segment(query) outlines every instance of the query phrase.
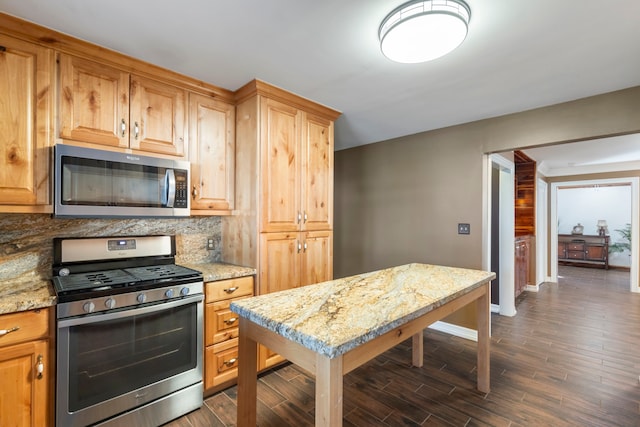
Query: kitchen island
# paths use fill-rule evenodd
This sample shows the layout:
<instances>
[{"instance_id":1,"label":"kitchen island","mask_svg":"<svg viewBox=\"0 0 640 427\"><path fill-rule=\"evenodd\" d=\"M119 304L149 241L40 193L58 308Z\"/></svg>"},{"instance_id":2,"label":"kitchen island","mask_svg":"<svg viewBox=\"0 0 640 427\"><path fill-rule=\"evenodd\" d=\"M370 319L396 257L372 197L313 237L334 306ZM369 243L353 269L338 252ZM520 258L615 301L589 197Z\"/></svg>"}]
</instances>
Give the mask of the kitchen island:
<instances>
[{"instance_id":1,"label":"kitchen island","mask_svg":"<svg viewBox=\"0 0 640 427\"><path fill-rule=\"evenodd\" d=\"M240 315L239 348L238 400L237 423L239 427L256 425L257 372L257 345L261 343L316 376L316 426L342 426L342 376L411 336L413 344L412 363L416 366L423 366L423 329L475 300L477 307L478 346L477 355L477 389L489 393L489 307L490 281L496 277L494 273L483 271L423 264L409 264L401 266L241 300L231 303L231 310Z\"/></svg>"}]
</instances>

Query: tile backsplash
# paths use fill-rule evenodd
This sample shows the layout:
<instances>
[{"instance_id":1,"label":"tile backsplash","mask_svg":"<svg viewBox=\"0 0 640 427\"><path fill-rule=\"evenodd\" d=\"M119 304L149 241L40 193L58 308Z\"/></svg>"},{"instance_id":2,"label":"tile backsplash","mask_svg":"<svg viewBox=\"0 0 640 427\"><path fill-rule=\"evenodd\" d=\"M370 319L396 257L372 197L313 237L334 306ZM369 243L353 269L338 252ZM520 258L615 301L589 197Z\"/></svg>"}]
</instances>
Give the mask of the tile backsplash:
<instances>
[{"instance_id":1,"label":"tile backsplash","mask_svg":"<svg viewBox=\"0 0 640 427\"><path fill-rule=\"evenodd\" d=\"M176 260L178 264L183 263L195 264L206 262L219 262L221 258L220 246L221 232L221 222L219 217L108 219L56 219L44 214L0 214L0 282L29 273L37 272L44 276L50 275L53 256L53 246L52 242L54 237L89 237L155 235L168 235L172 234L176 236ZM209 251L206 247L207 238L214 238L214 249Z\"/></svg>"}]
</instances>

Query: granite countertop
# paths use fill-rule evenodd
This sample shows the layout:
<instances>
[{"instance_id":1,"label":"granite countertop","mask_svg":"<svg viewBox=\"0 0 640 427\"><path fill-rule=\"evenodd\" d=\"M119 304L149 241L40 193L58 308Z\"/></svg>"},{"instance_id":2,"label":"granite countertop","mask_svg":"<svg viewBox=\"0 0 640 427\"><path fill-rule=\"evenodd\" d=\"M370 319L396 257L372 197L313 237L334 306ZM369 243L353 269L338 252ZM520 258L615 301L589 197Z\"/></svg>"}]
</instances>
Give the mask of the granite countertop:
<instances>
[{"instance_id":1,"label":"granite countertop","mask_svg":"<svg viewBox=\"0 0 640 427\"><path fill-rule=\"evenodd\" d=\"M33 271L13 278L0 281L0 314L10 313L48 307L55 305L56 297L50 279L50 272L48 274L41 272Z\"/></svg>"},{"instance_id":2,"label":"granite countertop","mask_svg":"<svg viewBox=\"0 0 640 427\"><path fill-rule=\"evenodd\" d=\"M387 269L236 301L231 304L231 310L259 325L277 333L307 348L331 358L343 354L356 347L479 287L495 278L495 273L477 270L422 264L409 264Z\"/></svg>"},{"instance_id":3,"label":"granite countertop","mask_svg":"<svg viewBox=\"0 0 640 427\"><path fill-rule=\"evenodd\" d=\"M0 314L17 312L52 306L56 304L56 297L50 278L50 273L33 271L17 277L0 281ZM246 267L223 263L203 263L201 264L180 264L188 267L203 272L204 282L247 276L256 274L255 268Z\"/></svg>"},{"instance_id":4,"label":"granite countertop","mask_svg":"<svg viewBox=\"0 0 640 427\"><path fill-rule=\"evenodd\" d=\"M183 263L179 263L180 265L200 271L203 273L203 282L208 282L229 279L253 275L256 275L256 269L254 268L225 263L201 263L195 264Z\"/></svg>"}]
</instances>

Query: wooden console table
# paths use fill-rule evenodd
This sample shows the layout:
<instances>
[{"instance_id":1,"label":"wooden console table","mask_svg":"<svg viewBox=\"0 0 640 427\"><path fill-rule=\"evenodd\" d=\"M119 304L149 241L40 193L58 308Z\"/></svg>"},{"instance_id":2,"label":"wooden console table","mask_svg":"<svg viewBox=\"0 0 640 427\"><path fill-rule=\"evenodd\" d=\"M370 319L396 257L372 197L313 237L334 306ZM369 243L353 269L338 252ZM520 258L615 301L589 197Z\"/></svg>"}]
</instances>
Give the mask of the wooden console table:
<instances>
[{"instance_id":1,"label":"wooden console table","mask_svg":"<svg viewBox=\"0 0 640 427\"><path fill-rule=\"evenodd\" d=\"M239 345L238 402L237 427L254 427L256 423L257 383L257 351L259 342L316 376L316 426L335 427L343 426L343 375L412 336L412 364L418 367L423 365L423 329L475 300L477 307L478 341L477 350L477 389L489 393L490 347L489 323L490 282L496 275L490 272L422 264L410 264L397 267L236 301L231 304L231 310L240 315Z\"/></svg>"},{"instance_id":2,"label":"wooden console table","mask_svg":"<svg viewBox=\"0 0 640 427\"><path fill-rule=\"evenodd\" d=\"M604 269L609 269L608 256L609 236L565 234L558 234L558 261L562 263L575 263L580 264L601 265Z\"/></svg>"}]
</instances>

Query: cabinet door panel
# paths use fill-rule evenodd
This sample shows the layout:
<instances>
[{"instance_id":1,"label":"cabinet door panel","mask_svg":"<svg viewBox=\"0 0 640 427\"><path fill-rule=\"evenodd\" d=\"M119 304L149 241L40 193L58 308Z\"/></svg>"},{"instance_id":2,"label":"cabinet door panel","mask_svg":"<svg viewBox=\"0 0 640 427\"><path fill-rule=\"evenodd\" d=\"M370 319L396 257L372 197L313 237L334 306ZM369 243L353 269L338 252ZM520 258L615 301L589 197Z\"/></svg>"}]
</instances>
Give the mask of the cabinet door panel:
<instances>
[{"instance_id":1,"label":"cabinet door panel","mask_svg":"<svg viewBox=\"0 0 640 427\"><path fill-rule=\"evenodd\" d=\"M0 128L2 145L0 149L0 205L33 205L50 203L49 192L49 152L48 148L51 143L53 77L53 54L50 50L4 36L0 35L0 44L4 49L0 54Z\"/></svg>"},{"instance_id":2,"label":"cabinet door panel","mask_svg":"<svg viewBox=\"0 0 640 427\"><path fill-rule=\"evenodd\" d=\"M586 259L595 260L604 260L606 255L604 246L592 245L588 245L586 246L585 257Z\"/></svg>"},{"instance_id":3,"label":"cabinet door panel","mask_svg":"<svg viewBox=\"0 0 640 427\"><path fill-rule=\"evenodd\" d=\"M48 418L49 411L48 392L48 384L50 380L50 374L54 368L48 356L48 345L46 340L41 340L0 348L0 426L28 426L37 427L49 425ZM37 378L36 366L41 355L44 368L41 378Z\"/></svg>"},{"instance_id":4,"label":"cabinet door panel","mask_svg":"<svg viewBox=\"0 0 640 427\"><path fill-rule=\"evenodd\" d=\"M300 208L300 171L301 165L300 144L300 114L297 109L282 103L268 99L263 99L261 104L262 124L261 151L262 149L261 168L263 172L261 202L263 211L262 218L262 231L295 231L299 229L298 217L302 215Z\"/></svg>"},{"instance_id":5,"label":"cabinet door panel","mask_svg":"<svg viewBox=\"0 0 640 427\"><path fill-rule=\"evenodd\" d=\"M235 124L235 107L228 104L212 98L194 94L190 94L190 123L189 136L191 143L189 153L189 157L192 167L192 184L193 188L191 209L202 210L231 210L234 206Z\"/></svg>"},{"instance_id":6,"label":"cabinet door panel","mask_svg":"<svg viewBox=\"0 0 640 427\"><path fill-rule=\"evenodd\" d=\"M263 233L260 237L261 241L260 254L260 263L262 267L260 273L259 290L259 294L263 294L293 288L299 286L300 278L299 245L302 245L298 237L300 233Z\"/></svg>"},{"instance_id":7,"label":"cabinet door panel","mask_svg":"<svg viewBox=\"0 0 640 427\"><path fill-rule=\"evenodd\" d=\"M129 76L127 72L82 59L62 54L59 58L60 68L60 138L124 148L129 147Z\"/></svg>"},{"instance_id":8,"label":"cabinet door panel","mask_svg":"<svg viewBox=\"0 0 640 427\"><path fill-rule=\"evenodd\" d=\"M305 233L304 242L304 254L302 258L301 277L301 286L318 283L333 279L332 257L333 258L332 231L322 231L320 232L309 232Z\"/></svg>"},{"instance_id":9,"label":"cabinet door panel","mask_svg":"<svg viewBox=\"0 0 640 427\"><path fill-rule=\"evenodd\" d=\"M136 76L131 77L131 125L130 148L144 151L179 156L185 156L185 148L184 144L186 119L185 101L186 95L184 90L162 83Z\"/></svg>"},{"instance_id":10,"label":"cabinet door panel","mask_svg":"<svg viewBox=\"0 0 640 427\"><path fill-rule=\"evenodd\" d=\"M303 162L303 171L301 193L303 216L302 230L328 230L332 228L333 210L333 175L334 171L333 124L330 120L307 114L303 122L303 138L302 142Z\"/></svg>"}]
</instances>

